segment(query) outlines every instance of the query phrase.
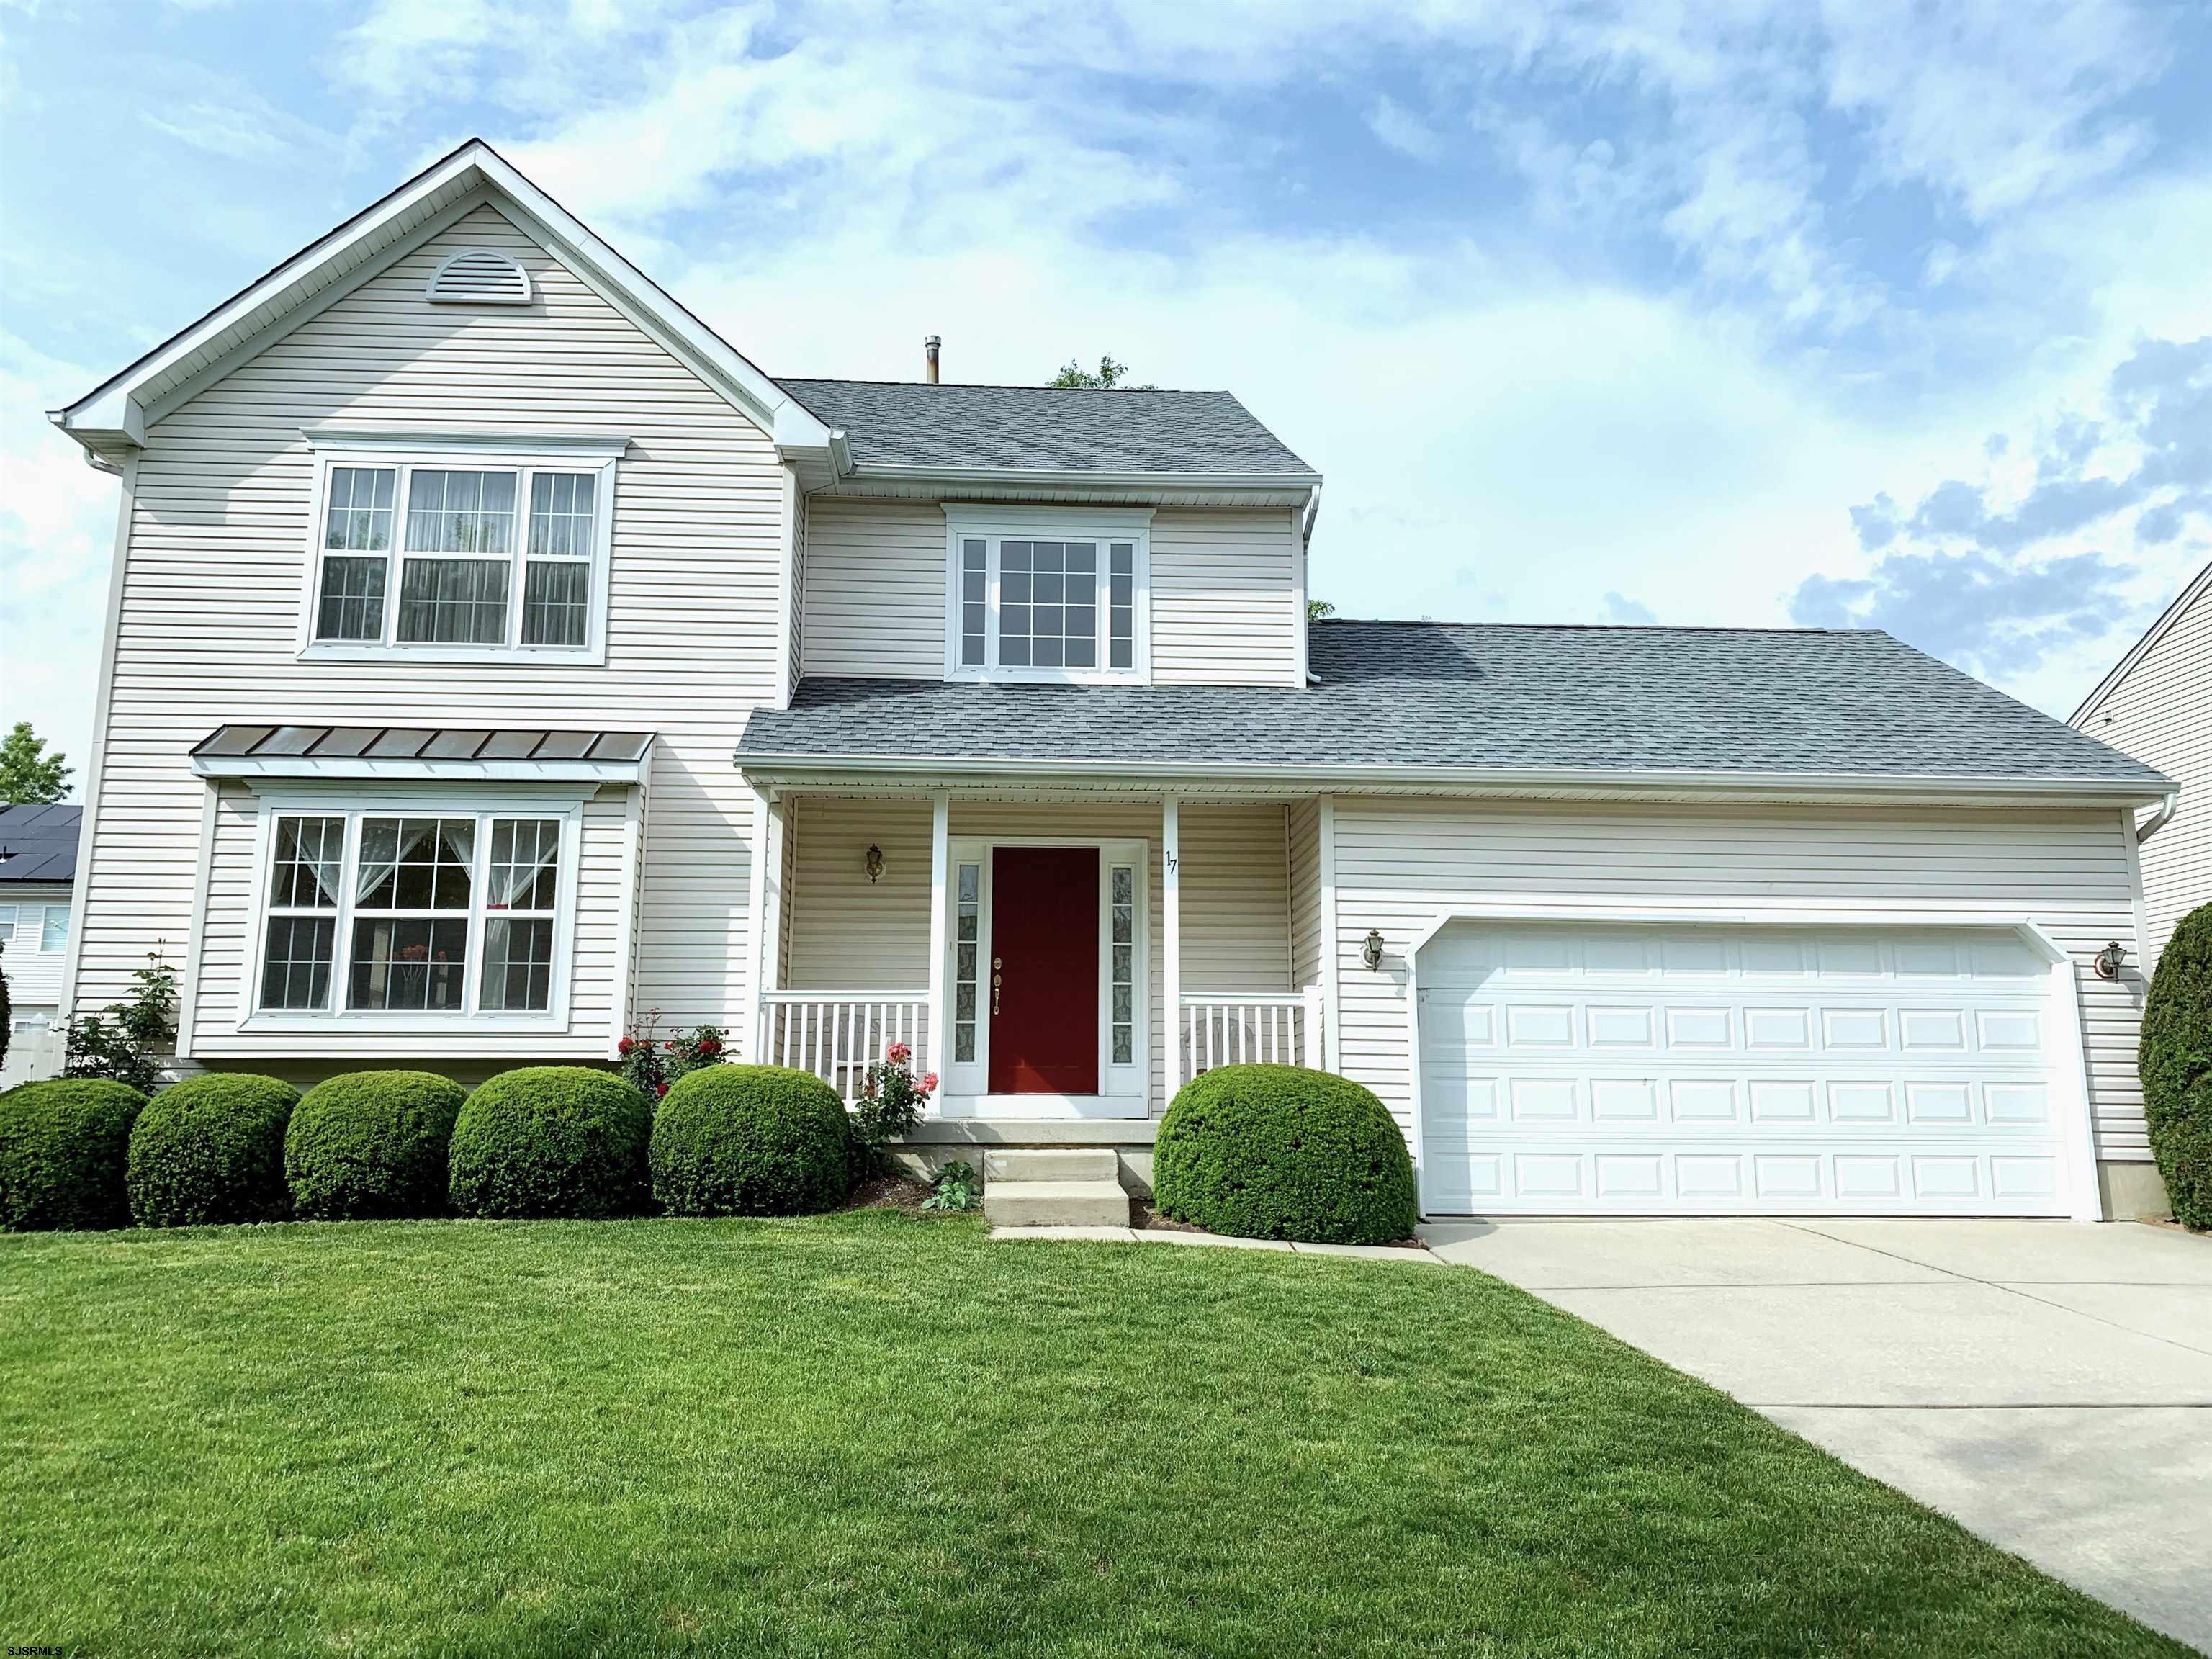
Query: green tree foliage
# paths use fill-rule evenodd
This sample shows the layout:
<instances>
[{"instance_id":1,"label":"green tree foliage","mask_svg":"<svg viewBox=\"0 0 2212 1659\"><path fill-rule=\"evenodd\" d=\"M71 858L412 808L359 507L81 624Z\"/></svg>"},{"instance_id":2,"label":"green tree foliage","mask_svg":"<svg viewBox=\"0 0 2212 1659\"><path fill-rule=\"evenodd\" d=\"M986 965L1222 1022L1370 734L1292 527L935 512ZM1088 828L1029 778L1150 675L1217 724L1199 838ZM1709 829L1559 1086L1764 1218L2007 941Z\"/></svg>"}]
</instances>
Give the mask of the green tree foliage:
<instances>
[{"instance_id":1,"label":"green tree foliage","mask_svg":"<svg viewBox=\"0 0 2212 1659\"><path fill-rule=\"evenodd\" d=\"M0 742L0 803L9 805L47 805L61 801L67 794L67 781L73 770L60 752L45 755L46 742L35 735L29 721L18 721Z\"/></svg>"},{"instance_id":2,"label":"green tree foliage","mask_svg":"<svg viewBox=\"0 0 2212 1659\"><path fill-rule=\"evenodd\" d=\"M1152 390L1158 388L1149 384L1126 387L1122 380L1128 372L1127 366L1106 354L1102 356L1096 371L1086 369L1075 359L1070 359L1046 385L1052 387L1074 389L1123 389Z\"/></svg>"},{"instance_id":3,"label":"green tree foliage","mask_svg":"<svg viewBox=\"0 0 2212 1659\"><path fill-rule=\"evenodd\" d=\"M156 951L149 954L149 967L133 971L138 988L128 1002L110 1006L104 1015L89 1015L70 1023L67 1032L64 1073L69 1078L110 1079L149 1096L161 1083L160 1056L170 1051L177 1003L176 975Z\"/></svg>"}]
</instances>

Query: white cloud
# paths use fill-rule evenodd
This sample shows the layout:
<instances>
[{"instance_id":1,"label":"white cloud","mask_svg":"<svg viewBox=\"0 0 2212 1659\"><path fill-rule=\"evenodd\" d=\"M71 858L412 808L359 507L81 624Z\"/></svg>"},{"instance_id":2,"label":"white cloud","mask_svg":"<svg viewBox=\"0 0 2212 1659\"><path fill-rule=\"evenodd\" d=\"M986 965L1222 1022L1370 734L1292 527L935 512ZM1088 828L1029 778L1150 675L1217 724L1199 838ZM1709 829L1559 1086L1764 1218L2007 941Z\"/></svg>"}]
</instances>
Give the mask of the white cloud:
<instances>
[{"instance_id":1,"label":"white cloud","mask_svg":"<svg viewBox=\"0 0 2212 1659\"><path fill-rule=\"evenodd\" d=\"M1367 125L1378 141L1389 148L1413 159L1432 163L1441 159L1446 149L1442 137L1416 115L1387 94L1378 96L1367 116Z\"/></svg>"},{"instance_id":2,"label":"white cloud","mask_svg":"<svg viewBox=\"0 0 2212 1659\"><path fill-rule=\"evenodd\" d=\"M76 446L52 428L42 413L87 388L94 378L76 366L46 357L13 335L0 331L0 729L27 719L80 769L89 751L93 704L118 502L117 481L87 467Z\"/></svg>"}]
</instances>

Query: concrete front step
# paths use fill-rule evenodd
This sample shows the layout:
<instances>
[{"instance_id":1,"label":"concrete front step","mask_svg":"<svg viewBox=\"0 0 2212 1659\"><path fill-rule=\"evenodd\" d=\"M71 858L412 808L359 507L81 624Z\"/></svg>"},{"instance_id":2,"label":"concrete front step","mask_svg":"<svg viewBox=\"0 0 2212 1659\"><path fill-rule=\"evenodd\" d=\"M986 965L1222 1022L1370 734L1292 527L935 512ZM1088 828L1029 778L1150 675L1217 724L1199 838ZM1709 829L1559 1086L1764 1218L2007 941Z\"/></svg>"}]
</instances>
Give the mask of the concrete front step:
<instances>
[{"instance_id":1,"label":"concrete front step","mask_svg":"<svg viewBox=\"0 0 2212 1659\"><path fill-rule=\"evenodd\" d=\"M1113 1147L1019 1149L994 1150L986 1153L983 1161L986 1182L1087 1182L1115 1181L1118 1177L1119 1156Z\"/></svg>"},{"instance_id":2,"label":"concrete front step","mask_svg":"<svg viewBox=\"0 0 2212 1659\"><path fill-rule=\"evenodd\" d=\"M984 1212L993 1225L1000 1227L1073 1226L1127 1226L1130 1219L1129 1199L1117 1180L987 1181L984 1195Z\"/></svg>"}]
</instances>

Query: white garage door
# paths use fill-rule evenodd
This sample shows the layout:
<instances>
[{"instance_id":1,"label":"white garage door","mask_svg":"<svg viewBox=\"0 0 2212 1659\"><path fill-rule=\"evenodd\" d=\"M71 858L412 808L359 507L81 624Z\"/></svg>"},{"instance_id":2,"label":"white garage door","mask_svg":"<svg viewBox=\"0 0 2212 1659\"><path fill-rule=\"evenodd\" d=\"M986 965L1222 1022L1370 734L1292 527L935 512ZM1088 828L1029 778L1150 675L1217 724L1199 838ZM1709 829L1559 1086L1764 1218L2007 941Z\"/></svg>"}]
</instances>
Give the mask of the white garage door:
<instances>
[{"instance_id":1,"label":"white garage door","mask_svg":"<svg viewBox=\"0 0 2212 1659\"><path fill-rule=\"evenodd\" d=\"M1652 926L1465 921L1447 926L1421 952L1419 1015L1425 1204L1431 1213L1666 1213L2069 1214L2046 994L2050 964L2014 931L1996 929Z\"/></svg>"}]
</instances>

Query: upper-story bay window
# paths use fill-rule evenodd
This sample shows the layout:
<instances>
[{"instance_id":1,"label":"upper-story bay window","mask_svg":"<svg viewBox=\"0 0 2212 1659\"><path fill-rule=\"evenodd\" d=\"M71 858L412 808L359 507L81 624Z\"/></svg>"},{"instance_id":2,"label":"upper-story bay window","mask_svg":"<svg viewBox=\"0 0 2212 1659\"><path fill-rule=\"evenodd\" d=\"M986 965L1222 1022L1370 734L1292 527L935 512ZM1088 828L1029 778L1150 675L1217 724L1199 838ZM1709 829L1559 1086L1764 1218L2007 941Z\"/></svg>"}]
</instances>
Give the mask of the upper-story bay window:
<instances>
[{"instance_id":1,"label":"upper-story bay window","mask_svg":"<svg viewBox=\"0 0 2212 1659\"><path fill-rule=\"evenodd\" d=\"M304 655L337 657L416 655L439 660L512 659L604 660L617 445L581 441L543 453L504 454L475 448L398 449L356 443L319 445Z\"/></svg>"},{"instance_id":2,"label":"upper-story bay window","mask_svg":"<svg viewBox=\"0 0 2212 1659\"><path fill-rule=\"evenodd\" d=\"M1042 507L1034 509L948 507L947 676L958 678L1149 681L1149 514Z\"/></svg>"}]
</instances>

